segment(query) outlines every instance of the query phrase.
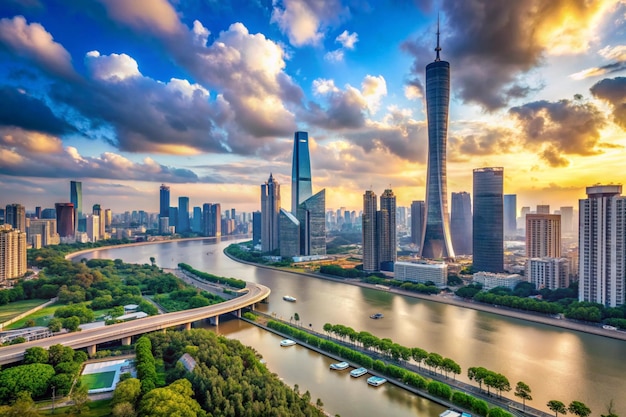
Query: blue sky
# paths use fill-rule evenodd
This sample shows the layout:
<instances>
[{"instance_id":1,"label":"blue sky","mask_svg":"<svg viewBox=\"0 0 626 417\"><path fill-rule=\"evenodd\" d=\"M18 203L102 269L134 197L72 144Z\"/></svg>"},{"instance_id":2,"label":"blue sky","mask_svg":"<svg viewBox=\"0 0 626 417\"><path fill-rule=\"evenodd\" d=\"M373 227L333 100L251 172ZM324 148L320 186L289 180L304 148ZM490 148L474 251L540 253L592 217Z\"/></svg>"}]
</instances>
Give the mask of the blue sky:
<instances>
[{"instance_id":1,"label":"blue sky","mask_svg":"<svg viewBox=\"0 0 626 417\"><path fill-rule=\"evenodd\" d=\"M69 200L69 180L83 181L84 205L100 204L117 212L125 210L157 210L159 184L171 186L172 197L189 196L193 207L209 201L251 212L259 207L260 184L272 173L282 185L282 200L290 201L290 168L293 131L304 130L310 133L314 191L327 188L327 208L361 208L363 191L371 188L378 194L391 186L401 206L424 198L427 141L423 94L424 67L433 60L438 14L441 24L442 57L452 65L452 86L448 146L448 191L471 191L472 168L503 165L505 172L505 193L518 193L518 205L576 205L586 186L596 183L622 183L626 124L626 42L624 1L543 0L346 1L277 0L273 1L139 0L6 0L0 6L0 205L19 202L31 209Z\"/></svg>"}]
</instances>

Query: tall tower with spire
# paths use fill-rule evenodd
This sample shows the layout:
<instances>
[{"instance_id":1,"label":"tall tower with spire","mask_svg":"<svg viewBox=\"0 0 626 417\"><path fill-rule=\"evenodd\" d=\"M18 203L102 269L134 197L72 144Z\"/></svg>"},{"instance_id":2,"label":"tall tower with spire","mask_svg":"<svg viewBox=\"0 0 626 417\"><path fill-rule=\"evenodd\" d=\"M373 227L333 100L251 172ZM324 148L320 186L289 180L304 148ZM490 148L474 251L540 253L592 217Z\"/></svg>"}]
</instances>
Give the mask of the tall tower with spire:
<instances>
[{"instance_id":1,"label":"tall tower with spire","mask_svg":"<svg viewBox=\"0 0 626 417\"><path fill-rule=\"evenodd\" d=\"M270 174L268 181L261 185L261 244L263 252L270 252L279 248L279 216L281 203L280 198L280 184L274 179L272 174Z\"/></svg>"},{"instance_id":2,"label":"tall tower with spire","mask_svg":"<svg viewBox=\"0 0 626 417\"><path fill-rule=\"evenodd\" d=\"M428 130L428 159L426 197L426 225L423 232L420 249L422 257L431 259L444 258L454 258L454 253L451 241L447 199L446 153L450 86L450 66L448 62L441 60L440 55L441 49L439 41L440 35L438 22L437 33L436 60L426 66L426 95Z\"/></svg>"}]
</instances>

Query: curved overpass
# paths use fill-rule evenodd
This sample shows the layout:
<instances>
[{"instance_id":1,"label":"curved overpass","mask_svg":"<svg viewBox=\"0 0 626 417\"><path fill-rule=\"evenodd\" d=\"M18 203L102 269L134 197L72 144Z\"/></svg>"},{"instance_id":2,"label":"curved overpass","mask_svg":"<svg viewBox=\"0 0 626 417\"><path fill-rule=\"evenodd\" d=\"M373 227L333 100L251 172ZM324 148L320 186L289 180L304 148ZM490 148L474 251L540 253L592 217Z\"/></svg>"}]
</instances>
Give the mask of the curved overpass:
<instances>
[{"instance_id":1,"label":"curved overpass","mask_svg":"<svg viewBox=\"0 0 626 417\"><path fill-rule=\"evenodd\" d=\"M141 319L77 332L58 335L52 337L0 348L0 365L21 361L25 350L31 347L38 346L47 349L52 345L59 344L75 349L86 348L94 352L97 344L118 340L127 340L129 343L132 336L162 330L176 326L186 325L199 320L216 317L220 315L240 310L245 307L251 306L264 300L269 296L271 291L268 287L258 284L248 282L246 288L247 292L241 296L215 305L148 317Z\"/></svg>"}]
</instances>

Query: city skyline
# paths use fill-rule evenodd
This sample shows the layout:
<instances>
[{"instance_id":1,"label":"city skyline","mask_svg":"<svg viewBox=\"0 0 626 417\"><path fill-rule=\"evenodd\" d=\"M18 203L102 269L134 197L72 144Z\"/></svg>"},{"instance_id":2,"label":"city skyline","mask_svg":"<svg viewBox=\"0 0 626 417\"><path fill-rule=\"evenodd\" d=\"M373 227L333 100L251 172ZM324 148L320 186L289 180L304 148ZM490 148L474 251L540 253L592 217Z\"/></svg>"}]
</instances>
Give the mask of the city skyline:
<instances>
[{"instance_id":1,"label":"city skyline","mask_svg":"<svg viewBox=\"0 0 626 417\"><path fill-rule=\"evenodd\" d=\"M117 212L131 210L159 211L155 191L162 182L172 187L172 197L188 196L193 206L211 200L249 212L258 209L258 185L271 171L280 183L289 185L293 131L307 131L317 190L326 188L326 206L360 208L363 189L393 188L400 207L425 198L427 143L423 68L431 59L438 12L441 16L441 45L452 68L448 156L448 192L470 192L472 168L504 166L504 193L518 195L518 207L549 203L552 207L575 206L589 184L623 183L620 166L624 156L626 119L619 110L626 97L624 26L625 3L614 0L581 4L573 0L545 8L539 0L498 3L453 1L354 5L331 0L321 9L299 0L279 1L265 7L246 2L215 4L171 4L163 0L152 0L149 7L138 2L69 3L53 1L6 2L0 6L0 53L6 65L0 70L0 206L20 202L31 212L35 206L53 207L55 202L69 202L67 181L82 182L84 208L98 203ZM284 187L283 200L291 201L290 187Z\"/></svg>"}]
</instances>

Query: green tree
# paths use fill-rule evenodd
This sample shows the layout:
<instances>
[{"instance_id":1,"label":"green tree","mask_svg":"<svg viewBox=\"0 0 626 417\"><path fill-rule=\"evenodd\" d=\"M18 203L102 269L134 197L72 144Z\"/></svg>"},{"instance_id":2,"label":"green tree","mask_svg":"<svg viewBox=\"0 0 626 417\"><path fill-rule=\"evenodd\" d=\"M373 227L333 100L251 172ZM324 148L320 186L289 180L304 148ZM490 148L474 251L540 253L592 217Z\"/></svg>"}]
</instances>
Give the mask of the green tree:
<instances>
[{"instance_id":1,"label":"green tree","mask_svg":"<svg viewBox=\"0 0 626 417\"><path fill-rule=\"evenodd\" d=\"M569 404L568 409L568 411L573 414L579 417L586 417L590 415L591 414L591 410L583 403L578 401L573 401Z\"/></svg>"},{"instance_id":2,"label":"green tree","mask_svg":"<svg viewBox=\"0 0 626 417\"><path fill-rule=\"evenodd\" d=\"M496 407L489 409L488 417L512 417L512 415L504 410L498 407Z\"/></svg>"},{"instance_id":3,"label":"green tree","mask_svg":"<svg viewBox=\"0 0 626 417\"><path fill-rule=\"evenodd\" d=\"M49 363L54 366L55 366L62 362L69 362L73 361L74 357L74 351L72 348L64 346L60 344L52 345L48 350L49 356Z\"/></svg>"},{"instance_id":4,"label":"green tree","mask_svg":"<svg viewBox=\"0 0 626 417\"><path fill-rule=\"evenodd\" d=\"M567 414L567 409L564 403L560 401L556 400L552 400L548 401L547 406L551 411L555 412L555 417L558 417L558 413L563 415Z\"/></svg>"},{"instance_id":5,"label":"green tree","mask_svg":"<svg viewBox=\"0 0 626 417\"><path fill-rule=\"evenodd\" d=\"M515 390L514 395L522 399L523 403L523 409L525 412L525 401L527 400L531 401L532 400L531 391L530 387L525 383L521 381L519 381L516 386Z\"/></svg>"},{"instance_id":6,"label":"green tree","mask_svg":"<svg viewBox=\"0 0 626 417\"><path fill-rule=\"evenodd\" d=\"M130 378L118 383L113 394L112 404L116 405L124 402L129 403L134 406L136 405L141 394L141 384L138 378Z\"/></svg>"},{"instance_id":7,"label":"green tree","mask_svg":"<svg viewBox=\"0 0 626 417\"><path fill-rule=\"evenodd\" d=\"M63 326L65 328L70 332L74 332L79 330L80 320L81 319L75 316L71 316L73 317L69 317L62 320Z\"/></svg>"},{"instance_id":8,"label":"green tree","mask_svg":"<svg viewBox=\"0 0 626 417\"><path fill-rule=\"evenodd\" d=\"M51 332L56 333L61 331L62 327L62 322L60 319L56 318L52 318L48 323L47 327Z\"/></svg>"},{"instance_id":9,"label":"green tree","mask_svg":"<svg viewBox=\"0 0 626 417\"><path fill-rule=\"evenodd\" d=\"M72 390L70 397L72 404L70 408L70 414L81 414L88 410L88 404L91 400L89 399L88 392L88 388L85 384L80 386L75 386Z\"/></svg>"},{"instance_id":10,"label":"green tree","mask_svg":"<svg viewBox=\"0 0 626 417\"><path fill-rule=\"evenodd\" d=\"M24 355L24 363L27 364L38 363L47 364L49 359L48 351L41 347L33 347L25 350Z\"/></svg>"},{"instance_id":11,"label":"green tree","mask_svg":"<svg viewBox=\"0 0 626 417\"><path fill-rule=\"evenodd\" d=\"M298 313L296 312L293 317L296 323L296 324L300 321L300 317Z\"/></svg>"},{"instance_id":12,"label":"green tree","mask_svg":"<svg viewBox=\"0 0 626 417\"><path fill-rule=\"evenodd\" d=\"M426 350L419 348L416 347L411 349L411 355L413 360L417 363L419 368L421 369L421 365L422 361L426 359L428 357L428 353Z\"/></svg>"},{"instance_id":13,"label":"green tree","mask_svg":"<svg viewBox=\"0 0 626 417\"><path fill-rule=\"evenodd\" d=\"M140 403L139 413L141 416L160 417L169 417L172 415L179 417L195 417L204 413L197 401L192 398L193 394L191 383L185 379L179 379L168 386L163 388L156 388L145 394Z\"/></svg>"},{"instance_id":14,"label":"green tree","mask_svg":"<svg viewBox=\"0 0 626 417\"><path fill-rule=\"evenodd\" d=\"M27 391L36 398L44 395L48 388L50 379L54 376L55 372L54 368L48 364L34 363L32 364L22 365L6 369L0 372L0 401L4 402L15 397L20 391Z\"/></svg>"},{"instance_id":15,"label":"green tree","mask_svg":"<svg viewBox=\"0 0 626 417\"><path fill-rule=\"evenodd\" d=\"M615 414L614 409L614 403L612 398L607 406L607 414L601 414L601 417L619 417Z\"/></svg>"},{"instance_id":16,"label":"green tree","mask_svg":"<svg viewBox=\"0 0 626 417\"><path fill-rule=\"evenodd\" d=\"M1 414L7 417L38 417L39 415L37 408L34 402L31 397L30 393L26 391L22 391L17 394L16 400L13 404L5 413Z\"/></svg>"},{"instance_id":17,"label":"green tree","mask_svg":"<svg viewBox=\"0 0 626 417\"><path fill-rule=\"evenodd\" d=\"M134 407L131 403L127 402L120 402L122 403L115 404L112 409L112 413L113 417L136 417L137 413Z\"/></svg>"}]
</instances>

